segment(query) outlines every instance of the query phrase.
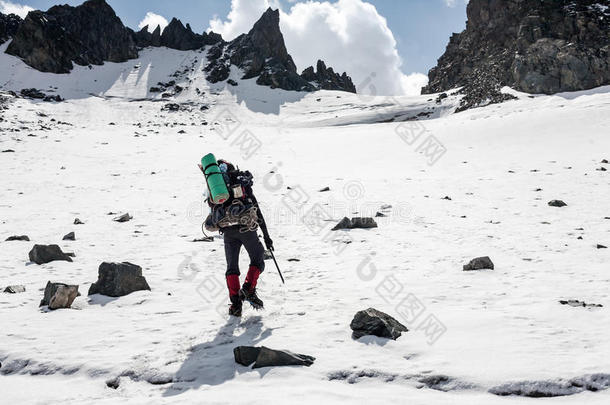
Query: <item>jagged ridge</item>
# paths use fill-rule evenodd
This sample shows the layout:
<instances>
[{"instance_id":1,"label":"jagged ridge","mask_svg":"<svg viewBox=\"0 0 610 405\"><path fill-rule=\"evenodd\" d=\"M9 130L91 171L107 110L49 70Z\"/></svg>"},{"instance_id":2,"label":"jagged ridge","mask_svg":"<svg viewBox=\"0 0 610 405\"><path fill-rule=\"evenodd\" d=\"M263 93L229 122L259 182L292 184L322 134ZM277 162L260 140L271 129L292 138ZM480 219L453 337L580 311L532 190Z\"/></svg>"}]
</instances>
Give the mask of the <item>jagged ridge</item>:
<instances>
[{"instance_id":1,"label":"jagged ridge","mask_svg":"<svg viewBox=\"0 0 610 405\"><path fill-rule=\"evenodd\" d=\"M211 82L225 81L229 76L230 66L234 65L244 70L243 79L258 77L257 84L288 90L307 91L313 91L321 89L356 92L355 87L347 74L339 75L319 60L317 73L313 73L313 67L307 68L302 75L298 75L295 63L287 50L279 25L280 18L279 11L269 8L255 24L249 33L241 35L232 41L228 42L222 42L211 48L208 53L209 63L205 69Z\"/></svg>"},{"instance_id":2,"label":"jagged ridge","mask_svg":"<svg viewBox=\"0 0 610 405\"><path fill-rule=\"evenodd\" d=\"M146 26L140 31L133 34L138 47L159 46L164 46L172 49L185 50L183 51L199 49L207 45L212 45L222 41L222 37L218 34L211 32L209 33L197 34L192 31L190 24L184 25L180 20L173 18L168 26L164 29L161 35L161 27L157 26L153 33L148 32L148 26Z\"/></svg>"},{"instance_id":3,"label":"jagged ridge","mask_svg":"<svg viewBox=\"0 0 610 405\"><path fill-rule=\"evenodd\" d=\"M162 46L179 50L194 50L213 45L208 54L210 62L206 68L207 78L214 83L228 79L231 65L244 69L243 79L257 78L257 84L286 90L313 91L320 89L357 92L348 74L339 75L319 60L317 73L310 66L302 75L298 74L293 60L287 50L279 25L279 11L269 8L249 32L229 42L224 41L220 35L212 32L200 34L194 32L188 23L185 27L181 21L174 18L162 33L160 25L150 34L147 26L137 33L126 27L105 0L89 0L76 8L66 5L53 7L46 12L32 11L22 22L19 17L0 15L0 40L13 39L6 52L20 58L28 65L40 71L55 73L69 73L73 68L73 63L80 65L101 65L104 61L123 62L138 57L138 49L150 46L158 47Z\"/></svg>"}]
</instances>

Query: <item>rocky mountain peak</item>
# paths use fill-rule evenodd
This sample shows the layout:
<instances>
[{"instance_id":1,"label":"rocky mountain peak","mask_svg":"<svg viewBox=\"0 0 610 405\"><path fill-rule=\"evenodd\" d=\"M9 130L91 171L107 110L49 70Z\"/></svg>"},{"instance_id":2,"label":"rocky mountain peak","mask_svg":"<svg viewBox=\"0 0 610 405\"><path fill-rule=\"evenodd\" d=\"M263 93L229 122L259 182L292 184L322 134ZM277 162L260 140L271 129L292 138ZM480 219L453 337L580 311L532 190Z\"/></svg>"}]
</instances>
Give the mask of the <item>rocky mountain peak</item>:
<instances>
[{"instance_id":1,"label":"rocky mountain peak","mask_svg":"<svg viewBox=\"0 0 610 405\"><path fill-rule=\"evenodd\" d=\"M247 34L243 34L228 44L228 50L231 55L230 60L231 63L241 68L245 71L244 79L255 77L261 75L266 68L274 70L284 70L292 74L296 75L296 66L292 58L288 53L279 25L280 19L279 10L273 10L269 8L254 25L253 27Z\"/></svg>"},{"instance_id":2,"label":"rocky mountain peak","mask_svg":"<svg viewBox=\"0 0 610 405\"><path fill-rule=\"evenodd\" d=\"M298 74L296 66L285 45L284 38L280 28L280 11L269 8L254 25L250 31L229 42L224 42L210 49L208 53L209 63L206 68L208 79L213 82L228 80L231 65L237 66L244 72L243 79L257 78L257 84L288 90L305 91L313 91L318 89L339 90L355 92L355 88L346 73L342 76L336 75L332 69L328 69L323 63L323 72L319 77L315 72L309 73L304 76Z\"/></svg>"},{"instance_id":3,"label":"rocky mountain peak","mask_svg":"<svg viewBox=\"0 0 610 405\"><path fill-rule=\"evenodd\" d=\"M436 93L465 85L465 108L508 98L498 91L503 86L508 86L524 92L551 94L559 92L588 89L610 83L610 0L508 0L502 1L480 0L470 0L467 9L468 22L464 31L451 37L445 53L438 61L438 65L429 72L429 85L423 89L423 93Z\"/></svg>"},{"instance_id":4,"label":"rocky mountain peak","mask_svg":"<svg viewBox=\"0 0 610 405\"><path fill-rule=\"evenodd\" d=\"M20 17L14 14L10 14L6 15L0 13L0 44L2 44L8 40L9 38L13 37L22 21Z\"/></svg>"},{"instance_id":5,"label":"rocky mountain peak","mask_svg":"<svg viewBox=\"0 0 610 405\"><path fill-rule=\"evenodd\" d=\"M320 61L317 72L308 72L307 79L298 74L296 66L286 47L280 27L280 10L267 9L250 31L229 42L224 41L220 35L212 32L199 34L194 32L189 24L184 25L179 19L173 18L163 31L159 25L151 34L147 26L137 32L125 27L105 0L89 0L78 7L66 5L54 6L45 12L32 11L23 22L16 18L3 16L0 20L0 39L14 38L6 52L19 57L27 64L40 71L56 73L67 73L71 71L74 63L81 65L101 65L104 61L123 62L137 57L139 48L162 46L183 51L201 49L208 45L208 64L205 68L208 80L214 83L228 79L233 65L243 70L243 79L256 78L257 84L286 90L313 91L319 89L356 91L347 74L339 75Z\"/></svg>"},{"instance_id":6,"label":"rocky mountain peak","mask_svg":"<svg viewBox=\"0 0 610 405\"><path fill-rule=\"evenodd\" d=\"M186 28L180 20L173 18L167 27L163 31L161 38L161 45L174 49L183 50L191 50L198 49L204 46L204 41L203 36L195 34L190 27Z\"/></svg>"},{"instance_id":7,"label":"rocky mountain peak","mask_svg":"<svg viewBox=\"0 0 610 405\"><path fill-rule=\"evenodd\" d=\"M58 73L69 73L73 67L73 62L80 65L101 64L105 61L120 62L137 57L137 49L131 31L124 26L111 7L103 0L89 0L76 8L67 5L55 6L46 11L31 11L19 26L6 52L21 58L29 65L40 71Z\"/></svg>"},{"instance_id":8,"label":"rocky mountain peak","mask_svg":"<svg viewBox=\"0 0 610 405\"><path fill-rule=\"evenodd\" d=\"M280 27L280 17L279 10L273 10L269 7L266 11L256 23L247 35L253 46L262 50L269 56L278 58L284 60L289 65L295 66L292 59L288 53ZM293 70L296 71L296 65Z\"/></svg>"}]
</instances>

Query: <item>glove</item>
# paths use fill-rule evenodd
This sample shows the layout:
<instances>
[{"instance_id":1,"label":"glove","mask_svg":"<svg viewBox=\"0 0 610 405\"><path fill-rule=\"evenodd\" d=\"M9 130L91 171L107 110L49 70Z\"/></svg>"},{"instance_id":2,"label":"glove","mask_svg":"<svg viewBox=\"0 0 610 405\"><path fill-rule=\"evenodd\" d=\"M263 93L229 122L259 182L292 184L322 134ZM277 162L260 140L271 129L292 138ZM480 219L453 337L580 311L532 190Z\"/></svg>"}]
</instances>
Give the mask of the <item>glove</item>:
<instances>
[{"instance_id":1,"label":"glove","mask_svg":"<svg viewBox=\"0 0 610 405\"><path fill-rule=\"evenodd\" d=\"M213 223L211 213L206 219L204 223L204 225L205 229L209 232L215 232L219 231L219 227Z\"/></svg>"},{"instance_id":2,"label":"glove","mask_svg":"<svg viewBox=\"0 0 610 405\"><path fill-rule=\"evenodd\" d=\"M269 237L265 237L264 240L267 250L272 251L274 251L273 242L271 238Z\"/></svg>"}]
</instances>

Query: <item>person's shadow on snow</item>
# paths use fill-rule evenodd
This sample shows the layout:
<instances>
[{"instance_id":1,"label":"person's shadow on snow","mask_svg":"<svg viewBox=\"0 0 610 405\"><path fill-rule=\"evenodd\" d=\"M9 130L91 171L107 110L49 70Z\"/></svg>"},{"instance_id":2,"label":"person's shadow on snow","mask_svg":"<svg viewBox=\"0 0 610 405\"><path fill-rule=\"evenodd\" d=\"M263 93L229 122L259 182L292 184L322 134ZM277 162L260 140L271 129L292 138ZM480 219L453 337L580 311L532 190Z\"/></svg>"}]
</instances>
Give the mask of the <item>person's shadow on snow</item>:
<instances>
[{"instance_id":1,"label":"person's shadow on snow","mask_svg":"<svg viewBox=\"0 0 610 405\"><path fill-rule=\"evenodd\" d=\"M235 374L251 370L237 364L234 360L233 349L238 346L253 346L271 336L273 329L264 329L261 316L254 316L241 322L237 319L231 319L223 326L219 330L214 338L210 341L202 343L192 347L189 355L175 375L174 381L162 395L167 396L179 395L189 389L196 389L204 385L220 385L234 378ZM241 328L245 329L241 335L235 335L235 331Z\"/></svg>"}]
</instances>

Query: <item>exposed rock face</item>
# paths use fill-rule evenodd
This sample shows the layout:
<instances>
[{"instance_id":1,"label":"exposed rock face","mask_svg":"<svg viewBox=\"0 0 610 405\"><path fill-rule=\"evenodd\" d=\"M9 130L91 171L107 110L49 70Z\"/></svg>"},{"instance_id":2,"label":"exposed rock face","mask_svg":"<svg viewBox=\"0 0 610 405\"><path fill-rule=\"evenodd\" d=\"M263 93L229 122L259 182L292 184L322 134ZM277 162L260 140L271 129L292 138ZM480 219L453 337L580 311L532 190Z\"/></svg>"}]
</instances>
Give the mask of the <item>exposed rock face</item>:
<instances>
[{"instance_id":1,"label":"exposed rock face","mask_svg":"<svg viewBox=\"0 0 610 405\"><path fill-rule=\"evenodd\" d=\"M36 11L30 13L22 23L18 17L4 16L0 17L0 43L12 35L13 39L6 52L19 57L27 64L39 71L57 73L70 73L74 63L81 65L101 65L104 61L123 62L138 57L138 48L163 46L179 50L194 50L212 46L208 51L209 62L205 69L207 78L212 83L229 80L231 66L236 66L244 71L243 79L256 78L256 84L287 90L312 91L321 89L357 92L351 78L345 73L340 75L319 60L316 72L312 67L305 70L304 75L299 75L295 64L288 52L279 25L279 11L269 8L248 32L229 42L224 41L220 35L212 32L200 34L194 33L189 24L185 25L175 17L163 31L158 25L153 33L148 33L148 26L137 32L125 27L105 0L89 0L76 8L66 5L53 7L46 12ZM231 81L233 87L238 83Z\"/></svg>"},{"instance_id":2,"label":"exposed rock face","mask_svg":"<svg viewBox=\"0 0 610 405\"><path fill-rule=\"evenodd\" d=\"M34 245L34 246L29 253L29 257L30 261L35 263L39 265L49 263L55 261L65 261L72 262L71 257L64 253L58 245Z\"/></svg>"},{"instance_id":3,"label":"exposed rock face","mask_svg":"<svg viewBox=\"0 0 610 405\"><path fill-rule=\"evenodd\" d=\"M367 335L371 335L395 340L401 336L401 332L405 332L409 330L394 318L389 315L372 308L366 310L360 311L356 314L351 322L350 326L353 331L352 336L354 340Z\"/></svg>"},{"instance_id":4,"label":"exposed rock face","mask_svg":"<svg viewBox=\"0 0 610 405\"><path fill-rule=\"evenodd\" d=\"M185 27L180 20L173 18L169 25L164 29L161 38L161 45L169 48L181 50L192 50L199 49L207 45L211 45L217 42L221 38L215 34L209 35L205 33L202 35L194 33L188 23Z\"/></svg>"},{"instance_id":5,"label":"exposed rock face","mask_svg":"<svg viewBox=\"0 0 610 405\"><path fill-rule=\"evenodd\" d=\"M247 34L243 34L230 42L222 44L209 52L208 57L212 60L205 69L209 74L209 80L213 82L227 79L231 64L244 70L243 80L258 77L257 84L288 90L296 90L311 91L314 87L298 75L293 59L288 53L279 26L279 10L273 10L269 8L255 24Z\"/></svg>"},{"instance_id":6,"label":"exposed rock face","mask_svg":"<svg viewBox=\"0 0 610 405\"><path fill-rule=\"evenodd\" d=\"M126 28L105 0L89 0L77 7L64 5L51 7L47 12L37 11L30 12L20 26L6 52L23 59L25 63L40 71L56 73L69 73L73 67L73 62L79 65L101 65L104 61L123 62L138 56L135 42L132 36L132 31Z\"/></svg>"},{"instance_id":7,"label":"exposed rock face","mask_svg":"<svg viewBox=\"0 0 610 405\"><path fill-rule=\"evenodd\" d=\"M53 283L49 281L46 286L43 299L41 301L40 306L44 306L47 305L50 310L54 310L62 308L70 308L75 298L79 295L78 291L79 287L78 285L69 285L61 283Z\"/></svg>"},{"instance_id":8,"label":"exposed rock face","mask_svg":"<svg viewBox=\"0 0 610 405\"><path fill-rule=\"evenodd\" d=\"M351 79L345 72L341 75L335 73L333 69L329 67L327 68L325 64L322 60L318 60L316 70L311 66L304 70L300 76L312 84L318 89L325 90L339 90L356 93L356 88Z\"/></svg>"},{"instance_id":9,"label":"exposed rock face","mask_svg":"<svg viewBox=\"0 0 610 405\"><path fill-rule=\"evenodd\" d=\"M160 47L161 45L161 28L162 27L158 26L157 27L153 32L150 41L150 45L154 47Z\"/></svg>"},{"instance_id":10,"label":"exposed rock face","mask_svg":"<svg viewBox=\"0 0 610 405\"><path fill-rule=\"evenodd\" d=\"M22 21L20 17L14 14L9 14L7 15L0 13L0 44L2 44L14 36L18 29L19 25Z\"/></svg>"},{"instance_id":11,"label":"exposed rock face","mask_svg":"<svg viewBox=\"0 0 610 405\"><path fill-rule=\"evenodd\" d=\"M311 356L300 354L296 354L288 351L276 350L265 347L259 347L239 346L234 349L234 358L237 363L247 367L253 364L253 369L265 367L286 366L292 366L299 365L308 366L312 365L315 360L315 358Z\"/></svg>"},{"instance_id":12,"label":"exposed rock face","mask_svg":"<svg viewBox=\"0 0 610 405\"><path fill-rule=\"evenodd\" d=\"M464 101L472 106L507 99L498 95L500 86L508 86L524 92L551 94L564 91L575 91L610 84L610 0L504 0L470 0L467 10L468 20L466 30L451 37L445 53L438 61L438 65L429 72L429 85L422 90L424 94L445 91L465 85L464 93L471 98Z\"/></svg>"},{"instance_id":13,"label":"exposed rock face","mask_svg":"<svg viewBox=\"0 0 610 405\"><path fill-rule=\"evenodd\" d=\"M141 48L149 46L151 46L152 42L152 41L153 34L148 31L149 27L147 24L146 26L142 28L139 32L135 32L133 33L133 37L137 46Z\"/></svg>"},{"instance_id":14,"label":"exposed rock face","mask_svg":"<svg viewBox=\"0 0 610 405\"><path fill-rule=\"evenodd\" d=\"M209 50L208 55L210 62L206 68L208 80L214 83L228 79L231 65L241 68L244 72L242 79L248 79L257 77L257 84L286 90L305 91L314 91L320 89L339 90L355 92L356 90L351 80L346 73L338 75L330 68L326 68L323 62L318 62L318 71L313 73L313 68L307 69L302 76L297 73L296 65L287 50L279 25L280 18L279 11L269 8L255 24L247 34L243 34L230 42L222 42Z\"/></svg>"},{"instance_id":15,"label":"exposed rock face","mask_svg":"<svg viewBox=\"0 0 610 405\"><path fill-rule=\"evenodd\" d=\"M142 267L127 262L119 263L110 263L104 262L99 266L98 275L98 281L92 284L87 295L99 294L114 297L119 297L124 296L136 291L147 290L151 289L142 274Z\"/></svg>"}]
</instances>

